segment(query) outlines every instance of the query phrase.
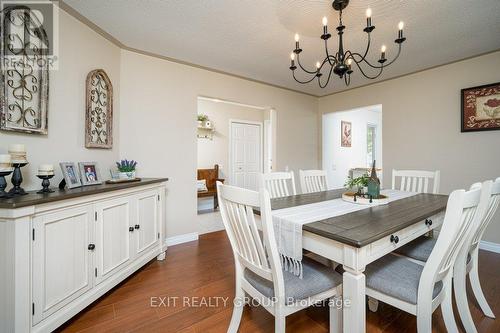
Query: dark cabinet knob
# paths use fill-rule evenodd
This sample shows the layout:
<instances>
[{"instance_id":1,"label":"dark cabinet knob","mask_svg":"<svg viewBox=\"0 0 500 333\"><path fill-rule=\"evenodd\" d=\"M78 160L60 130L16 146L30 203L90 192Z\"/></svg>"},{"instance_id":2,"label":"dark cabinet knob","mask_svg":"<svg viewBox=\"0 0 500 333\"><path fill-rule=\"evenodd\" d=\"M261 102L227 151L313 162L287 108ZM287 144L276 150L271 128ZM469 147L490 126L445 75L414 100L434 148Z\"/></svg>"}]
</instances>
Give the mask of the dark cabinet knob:
<instances>
[{"instance_id":1,"label":"dark cabinet knob","mask_svg":"<svg viewBox=\"0 0 500 333\"><path fill-rule=\"evenodd\" d=\"M396 244L399 242L399 237L397 236L391 235L390 240L392 242Z\"/></svg>"},{"instance_id":2,"label":"dark cabinet knob","mask_svg":"<svg viewBox=\"0 0 500 333\"><path fill-rule=\"evenodd\" d=\"M95 244L89 244L88 246L88 250L89 250L93 251L95 248Z\"/></svg>"},{"instance_id":3,"label":"dark cabinet knob","mask_svg":"<svg viewBox=\"0 0 500 333\"><path fill-rule=\"evenodd\" d=\"M430 226L432 226L433 221L430 219L426 219L425 221L425 225Z\"/></svg>"},{"instance_id":4,"label":"dark cabinet knob","mask_svg":"<svg viewBox=\"0 0 500 333\"><path fill-rule=\"evenodd\" d=\"M135 225L135 229L140 229L140 225Z\"/></svg>"},{"instance_id":5,"label":"dark cabinet knob","mask_svg":"<svg viewBox=\"0 0 500 333\"><path fill-rule=\"evenodd\" d=\"M129 232L133 232L134 231L134 227L130 226L132 227L129 227Z\"/></svg>"}]
</instances>

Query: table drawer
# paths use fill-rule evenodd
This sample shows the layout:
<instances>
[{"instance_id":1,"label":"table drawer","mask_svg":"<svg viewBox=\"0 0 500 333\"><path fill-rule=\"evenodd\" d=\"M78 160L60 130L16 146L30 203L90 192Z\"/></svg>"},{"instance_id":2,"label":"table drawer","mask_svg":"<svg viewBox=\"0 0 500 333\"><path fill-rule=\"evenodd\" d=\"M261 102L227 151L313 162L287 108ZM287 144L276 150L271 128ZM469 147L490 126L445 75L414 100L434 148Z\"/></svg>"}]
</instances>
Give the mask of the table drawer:
<instances>
[{"instance_id":1,"label":"table drawer","mask_svg":"<svg viewBox=\"0 0 500 333\"><path fill-rule=\"evenodd\" d=\"M393 251L422 235L423 235L441 225L444 218L444 212L442 212L428 218L432 221L432 225L427 225L424 220L423 220L383 238L369 245L367 251L368 259L367 264L379 258L384 255Z\"/></svg>"}]
</instances>

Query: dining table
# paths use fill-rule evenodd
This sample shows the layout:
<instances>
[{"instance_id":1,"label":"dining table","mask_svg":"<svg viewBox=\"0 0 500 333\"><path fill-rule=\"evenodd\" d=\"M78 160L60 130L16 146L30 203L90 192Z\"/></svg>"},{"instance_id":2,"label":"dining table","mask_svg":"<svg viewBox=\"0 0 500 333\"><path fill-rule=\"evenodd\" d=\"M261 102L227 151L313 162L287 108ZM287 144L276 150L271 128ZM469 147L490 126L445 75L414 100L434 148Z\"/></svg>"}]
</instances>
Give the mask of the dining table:
<instances>
[{"instance_id":1,"label":"dining table","mask_svg":"<svg viewBox=\"0 0 500 333\"><path fill-rule=\"evenodd\" d=\"M302 225L302 247L306 250L326 258L343 267L343 332L350 333L361 333L366 331L366 307L365 278L364 271L367 265L415 239L430 232L442 224L447 203L448 195L422 193L413 193L413 195L384 204L376 205L369 205L358 210L342 215L320 219ZM303 206L305 210L315 210L315 204L330 201L332 205L340 202L336 199L341 199L345 189L327 191L289 196L271 199L271 208L273 214L289 208Z\"/></svg>"}]
</instances>

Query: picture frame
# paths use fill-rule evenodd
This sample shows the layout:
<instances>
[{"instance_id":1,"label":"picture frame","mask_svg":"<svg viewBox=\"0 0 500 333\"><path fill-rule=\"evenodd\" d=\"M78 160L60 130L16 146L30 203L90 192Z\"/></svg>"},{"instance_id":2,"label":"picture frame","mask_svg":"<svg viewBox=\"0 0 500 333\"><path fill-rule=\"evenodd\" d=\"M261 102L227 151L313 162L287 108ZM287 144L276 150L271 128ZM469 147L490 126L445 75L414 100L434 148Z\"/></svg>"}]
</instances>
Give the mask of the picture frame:
<instances>
[{"instance_id":1,"label":"picture frame","mask_svg":"<svg viewBox=\"0 0 500 333\"><path fill-rule=\"evenodd\" d=\"M341 147L351 147L352 145L352 123L350 122L345 121L341 121Z\"/></svg>"},{"instance_id":2,"label":"picture frame","mask_svg":"<svg viewBox=\"0 0 500 333\"><path fill-rule=\"evenodd\" d=\"M82 184L79 176L80 174L76 165L74 162L61 162L60 165L67 188L70 189L80 187L82 186Z\"/></svg>"},{"instance_id":3,"label":"picture frame","mask_svg":"<svg viewBox=\"0 0 500 333\"><path fill-rule=\"evenodd\" d=\"M494 130L500 130L500 82L479 86L467 88L461 90L461 132L489 131Z\"/></svg>"},{"instance_id":4,"label":"picture frame","mask_svg":"<svg viewBox=\"0 0 500 333\"><path fill-rule=\"evenodd\" d=\"M85 186L102 184L103 182L97 162L79 162L78 165L79 165L80 175L82 181L82 185Z\"/></svg>"}]
</instances>

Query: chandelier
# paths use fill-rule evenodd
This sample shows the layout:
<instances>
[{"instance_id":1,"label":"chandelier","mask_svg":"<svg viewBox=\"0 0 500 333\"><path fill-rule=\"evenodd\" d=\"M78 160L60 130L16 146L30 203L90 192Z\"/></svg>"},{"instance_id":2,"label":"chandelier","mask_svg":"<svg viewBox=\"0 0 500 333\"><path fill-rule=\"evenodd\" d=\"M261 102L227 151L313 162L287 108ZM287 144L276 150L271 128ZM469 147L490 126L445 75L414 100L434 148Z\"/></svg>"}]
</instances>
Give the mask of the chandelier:
<instances>
[{"instance_id":1,"label":"chandelier","mask_svg":"<svg viewBox=\"0 0 500 333\"><path fill-rule=\"evenodd\" d=\"M377 64L373 64L366 59L370 49L371 39L370 35L375 28L371 20L372 9L367 9L366 13L367 19L367 25L363 30L367 35L367 45L365 50L362 54L348 50L344 50L343 41L343 36L345 27L342 22L342 12L347 6L350 0L333 0L332 7L339 12L339 26L336 28L339 41L338 46L338 50L335 54L331 54L328 49L328 41L332 35L328 33L327 18L323 17L323 33L320 38L324 40L326 56L322 62L317 61L315 69L311 70L304 67L300 61L300 55L302 51L299 42L299 35L295 33L295 48L291 54L291 63L290 68L296 81L302 84L306 84L317 78L320 88L325 88L328 84L333 73L339 76L340 79L344 79L346 85L350 85L350 77L353 72L353 65L355 65L363 76L369 79L377 79L382 73L384 68L392 64L399 56L401 52L401 45L407 39L403 37L403 22L399 23L398 38L394 41L398 46L398 51L395 57L390 62L386 57L386 46L382 44L380 57ZM299 80L296 76L298 66L303 71L308 78L304 80ZM365 73L367 69L375 73L371 75ZM327 79L322 79L323 73L326 74Z\"/></svg>"}]
</instances>

